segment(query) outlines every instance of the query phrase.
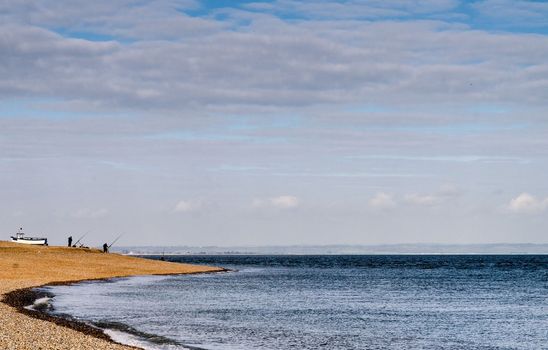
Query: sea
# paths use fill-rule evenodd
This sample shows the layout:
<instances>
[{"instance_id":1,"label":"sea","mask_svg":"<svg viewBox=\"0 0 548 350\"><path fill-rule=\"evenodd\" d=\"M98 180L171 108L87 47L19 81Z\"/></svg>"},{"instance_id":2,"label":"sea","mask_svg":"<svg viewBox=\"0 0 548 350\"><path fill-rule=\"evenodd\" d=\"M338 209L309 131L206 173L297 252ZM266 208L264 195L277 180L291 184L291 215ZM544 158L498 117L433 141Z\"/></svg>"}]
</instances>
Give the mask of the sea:
<instances>
[{"instance_id":1,"label":"sea","mask_svg":"<svg viewBox=\"0 0 548 350\"><path fill-rule=\"evenodd\" d=\"M168 261L219 266L232 270L224 273L166 276L140 276L41 288L51 296L49 313L89 323L104 329L114 340L146 349L209 349L214 350L277 349L548 349L548 255L383 255L229 256L184 256L165 256Z\"/></svg>"}]
</instances>

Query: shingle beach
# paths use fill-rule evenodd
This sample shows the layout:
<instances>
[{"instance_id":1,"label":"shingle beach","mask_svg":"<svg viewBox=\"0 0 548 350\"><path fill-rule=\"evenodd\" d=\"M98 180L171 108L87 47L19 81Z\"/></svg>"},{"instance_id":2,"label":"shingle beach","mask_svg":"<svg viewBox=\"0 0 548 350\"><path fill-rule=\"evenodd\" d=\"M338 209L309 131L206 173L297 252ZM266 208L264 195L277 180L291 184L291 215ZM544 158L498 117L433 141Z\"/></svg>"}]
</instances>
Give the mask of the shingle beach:
<instances>
[{"instance_id":1,"label":"shingle beach","mask_svg":"<svg viewBox=\"0 0 548 350\"><path fill-rule=\"evenodd\" d=\"M18 298L19 293L15 291L52 283L65 283L85 280L153 274L176 274L218 272L224 270L220 268L166 262L113 254L105 254L96 249L58 247L29 246L6 242L0 242L0 297L4 302L0 304L0 349L6 350L13 349L87 349L91 350L102 349L136 349L88 334L85 330L80 331L21 313L14 307L6 304L6 295L10 292L10 298ZM14 306L14 299L9 303Z\"/></svg>"}]
</instances>

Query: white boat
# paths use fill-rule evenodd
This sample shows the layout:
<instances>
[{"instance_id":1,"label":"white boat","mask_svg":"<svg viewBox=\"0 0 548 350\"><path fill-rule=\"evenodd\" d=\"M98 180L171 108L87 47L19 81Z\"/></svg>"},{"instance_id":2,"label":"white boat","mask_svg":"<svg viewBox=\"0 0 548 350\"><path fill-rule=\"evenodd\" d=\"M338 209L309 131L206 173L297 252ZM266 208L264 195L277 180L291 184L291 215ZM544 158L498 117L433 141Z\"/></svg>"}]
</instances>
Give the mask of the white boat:
<instances>
[{"instance_id":1,"label":"white boat","mask_svg":"<svg viewBox=\"0 0 548 350\"><path fill-rule=\"evenodd\" d=\"M16 236L11 236L11 241L17 243L27 244L34 245L48 245L47 240L47 238L31 237L25 237L22 228L20 228L18 232L14 235Z\"/></svg>"}]
</instances>

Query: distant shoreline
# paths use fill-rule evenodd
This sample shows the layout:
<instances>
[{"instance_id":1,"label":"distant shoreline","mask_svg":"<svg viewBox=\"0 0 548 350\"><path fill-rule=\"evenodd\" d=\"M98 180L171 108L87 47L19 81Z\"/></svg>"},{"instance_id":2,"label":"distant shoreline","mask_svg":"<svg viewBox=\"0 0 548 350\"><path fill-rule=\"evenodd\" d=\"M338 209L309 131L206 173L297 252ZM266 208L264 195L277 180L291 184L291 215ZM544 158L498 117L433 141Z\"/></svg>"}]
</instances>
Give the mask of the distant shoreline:
<instances>
[{"instance_id":1,"label":"distant shoreline","mask_svg":"<svg viewBox=\"0 0 548 350\"><path fill-rule=\"evenodd\" d=\"M288 245L266 246L185 246L117 246L114 251L124 254L135 255L209 255L213 254L222 255L407 255L411 254L416 255L462 254L509 255L520 254L524 255L539 254L548 254L548 243L493 243L471 244L413 243L395 244L353 245L334 244L330 245Z\"/></svg>"},{"instance_id":2,"label":"distant shoreline","mask_svg":"<svg viewBox=\"0 0 548 350\"><path fill-rule=\"evenodd\" d=\"M530 255L534 256L539 255L548 255L548 252L544 253L466 253L435 253L431 252L423 253L405 253L383 252L377 253L311 253L307 254L295 253L273 253L269 254L261 253L164 253L120 253L121 255L137 257L168 256L269 256L323 256L321 255L330 256L410 256L458 256L462 255L464 256L468 255L503 256L507 255L514 256L526 256Z\"/></svg>"},{"instance_id":3,"label":"distant shoreline","mask_svg":"<svg viewBox=\"0 0 548 350\"><path fill-rule=\"evenodd\" d=\"M505 243L471 244L406 243L402 244L356 245L298 245L276 246L126 246L116 247L115 252L135 256L166 255L463 255L525 255L548 254L548 243L537 244L529 243Z\"/></svg>"}]
</instances>

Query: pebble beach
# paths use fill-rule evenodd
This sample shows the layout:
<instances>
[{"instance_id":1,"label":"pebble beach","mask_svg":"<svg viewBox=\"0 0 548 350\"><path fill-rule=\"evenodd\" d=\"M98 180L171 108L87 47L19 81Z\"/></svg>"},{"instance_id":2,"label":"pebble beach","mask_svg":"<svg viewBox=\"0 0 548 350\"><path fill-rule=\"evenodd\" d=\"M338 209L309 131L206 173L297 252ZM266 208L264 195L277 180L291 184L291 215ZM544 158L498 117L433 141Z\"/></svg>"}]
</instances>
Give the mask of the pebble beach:
<instances>
[{"instance_id":1,"label":"pebble beach","mask_svg":"<svg viewBox=\"0 0 548 350\"><path fill-rule=\"evenodd\" d=\"M46 318L40 319L38 313L28 312L22 313L20 307L13 307L23 300L17 300L27 289L53 283L67 283L85 280L101 279L139 275L156 275L220 272L224 269L213 267L165 262L114 254L105 254L96 249L43 246L28 246L15 243L0 242L0 297L2 301L0 308L0 349L90 349L134 349L136 348L115 343L106 337L90 334L85 328L81 329L70 325L57 324Z\"/></svg>"}]
</instances>

